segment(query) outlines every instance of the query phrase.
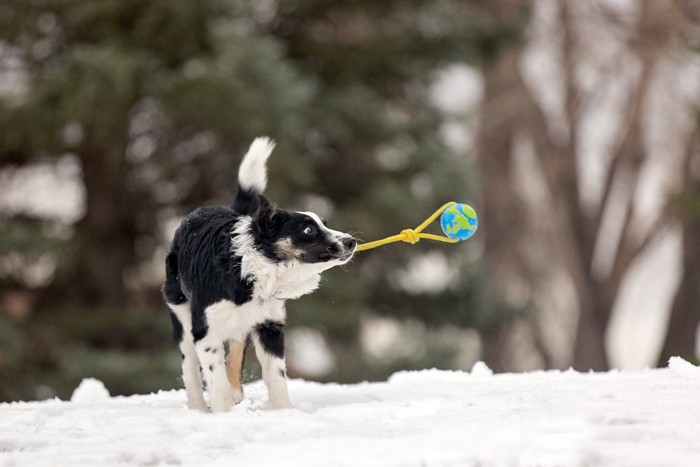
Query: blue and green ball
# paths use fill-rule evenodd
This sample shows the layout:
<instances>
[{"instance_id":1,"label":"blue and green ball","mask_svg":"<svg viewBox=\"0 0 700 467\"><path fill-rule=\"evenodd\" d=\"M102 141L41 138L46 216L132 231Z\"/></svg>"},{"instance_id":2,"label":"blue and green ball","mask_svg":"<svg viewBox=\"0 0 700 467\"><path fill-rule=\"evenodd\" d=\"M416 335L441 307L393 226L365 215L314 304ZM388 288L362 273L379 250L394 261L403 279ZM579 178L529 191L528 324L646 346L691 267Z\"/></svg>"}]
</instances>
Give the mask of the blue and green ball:
<instances>
[{"instance_id":1,"label":"blue and green ball","mask_svg":"<svg viewBox=\"0 0 700 467\"><path fill-rule=\"evenodd\" d=\"M446 209L441 215L440 220L441 228L447 237L463 241L468 239L474 235L478 227L478 218L474 209L468 205L459 203Z\"/></svg>"}]
</instances>

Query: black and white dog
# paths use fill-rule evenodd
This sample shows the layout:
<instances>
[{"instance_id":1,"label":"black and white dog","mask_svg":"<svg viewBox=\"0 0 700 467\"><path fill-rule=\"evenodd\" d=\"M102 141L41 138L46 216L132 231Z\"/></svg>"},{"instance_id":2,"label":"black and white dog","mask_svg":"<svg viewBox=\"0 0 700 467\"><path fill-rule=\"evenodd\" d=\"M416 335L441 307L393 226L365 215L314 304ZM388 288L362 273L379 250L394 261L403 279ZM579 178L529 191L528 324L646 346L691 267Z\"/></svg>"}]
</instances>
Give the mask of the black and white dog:
<instances>
[{"instance_id":1,"label":"black and white dog","mask_svg":"<svg viewBox=\"0 0 700 467\"><path fill-rule=\"evenodd\" d=\"M175 233L166 262L166 281L162 289L165 300L170 309L174 337L182 353L182 369L188 404L191 409L207 410L203 390L202 375L208 389L211 409L215 412L227 411L242 399L240 373L245 346L248 339L252 340L260 363L271 406L275 408L291 407L287 389L284 347L285 300L297 298L318 288L321 272L350 260L356 248L356 240L351 236L328 228L318 215L310 212L294 212L277 209L262 195L267 183L266 162L275 145L268 138L256 138L239 167L239 189L232 207L211 206L198 209L186 217ZM225 362L225 340L229 340L229 352Z\"/></svg>"}]
</instances>

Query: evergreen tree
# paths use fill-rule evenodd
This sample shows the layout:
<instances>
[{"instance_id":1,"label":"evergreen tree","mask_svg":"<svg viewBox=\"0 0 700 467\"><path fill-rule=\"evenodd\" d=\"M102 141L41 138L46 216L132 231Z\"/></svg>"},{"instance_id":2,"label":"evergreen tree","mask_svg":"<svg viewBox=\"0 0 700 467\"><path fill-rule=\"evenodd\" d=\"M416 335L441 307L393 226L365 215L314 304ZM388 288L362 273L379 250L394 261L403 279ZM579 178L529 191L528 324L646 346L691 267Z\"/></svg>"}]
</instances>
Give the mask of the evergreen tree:
<instances>
[{"instance_id":1,"label":"evergreen tree","mask_svg":"<svg viewBox=\"0 0 700 467\"><path fill-rule=\"evenodd\" d=\"M245 26L236 5L220 5L216 2L156 1L143 2L65 1L21 2L2 17L6 40L18 52L27 71L28 93L5 103L0 112L2 155L7 162L23 162L70 153L79 160L86 193L86 213L77 226L61 280L55 283L54 291L73 289L80 301L117 306L126 304L125 275L138 264L137 240L151 238L147 245L154 246L159 207L196 204L232 185L231 169L220 170L236 163L225 156L240 153L252 136L266 132L288 136L299 129L294 111L308 98L308 90L284 61L278 45ZM147 247L141 256L148 257L153 253Z\"/></svg>"},{"instance_id":2,"label":"evergreen tree","mask_svg":"<svg viewBox=\"0 0 700 467\"><path fill-rule=\"evenodd\" d=\"M468 200L474 186L468 162L445 146L438 131L445 118L431 104L428 91L437 69L448 63L472 59L513 35L511 31L486 32L479 27L486 19L472 4L452 1L320 2L280 2L275 14L259 26L282 42L297 70L313 80L314 94L307 118L308 134L302 163L310 168L304 177L283 182L279 172L271 176L273 199L297 199L291 205L313 208L318 204L329 207L327 215L333 225L347 231L356 231L363 240L377 239L416 225L447 200ZM384 376L391 368L366 368L356 347L361 317L369 313L419 321L433 328L448 324L466 327L480 327L489 323L477 310L484 309L479 287L484 281L480 269L468 265L468 246L435 245L425 242L416 247L394 245L358 255L353 265L326 273L321 289L311 296L288 304L290 324L303 324L324 330L339 355L343 355L336 379L353 380ZM441 259L443 254L455 275L442 286L428 291L419 285L415 289L401 280L402 273L424 257ZM435 353L400 365L450 365L438 343ZM282 161L272 159L273 170Z\"/></svg>"},{"instance_id":3,"label":"evergreen tree","mask_svg":"<svg viewBox=\"0 0 700 467\"><path fill-rule=\"evenodd\" d=\"M228 0L127 0L116 2L97 0L15 0L0 9L0 38L21 64L27 92L0 99L0 161L7 166L71 156L80 163L86 199L85 213L60 251L52 250L60 270L44 295L54 314L57 303L68 303L81 314L99 315L97 308L123 308L138 303L133 280L135 270L164 245L163 221L176 218L205 203L228 204L233 196L239 159L255 136L268 134L279 142L271 164L269 196L285 208L322 210L335 228L358 232L360 239L373 240L414 226L446 200L468 200L472 180L466 159L448 150L438 133L444 117L430 103L428 88L440 66L474 57L494 47L502 33L483 30L484 18L475 7L479 2L406 0L345 2L338 0L255 2ZM352 356L337 376L342 380L367 377L348 369L361 363L356 351L359 320L364 313L383 313L433 324L477 325L479 271L467 268L467 247L421 244L417 247L393 246L358 255L356 263L327 275L320 292L289 305L290 322L324 329L337 351ZM442 251L456 272L446 287L423 293L401 285L401 273L412 261L431 251ZM162 308L153 289L153 308Z\"/></svg>"}]
</instances>

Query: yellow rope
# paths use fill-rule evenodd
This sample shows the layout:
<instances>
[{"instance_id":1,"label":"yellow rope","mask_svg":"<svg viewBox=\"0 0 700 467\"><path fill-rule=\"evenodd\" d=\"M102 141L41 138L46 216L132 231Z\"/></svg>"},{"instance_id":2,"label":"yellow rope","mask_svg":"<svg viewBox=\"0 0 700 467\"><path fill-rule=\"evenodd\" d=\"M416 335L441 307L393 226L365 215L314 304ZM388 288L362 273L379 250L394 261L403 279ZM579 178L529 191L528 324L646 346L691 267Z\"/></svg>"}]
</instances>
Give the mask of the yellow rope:
<instances>
[{"instance_id":1,"label":"yellow rope","mask_svg":"<svg viewBox=\"0 0 700 467\"><path fill-rule=\"evenodd\" d=\"M395 235L382 239L361 244L357 247L357 251L362 251L378 247L390 243L401 241L412 244L419 242L422 238L449 243L456 243L460 240L443 236L426 233L421 232L447 209L457 203L452 201L445 204L437 210L428 218L424 222L414 229L408 229L402 230L400 234Z\"/></svg>"}]
</instances>

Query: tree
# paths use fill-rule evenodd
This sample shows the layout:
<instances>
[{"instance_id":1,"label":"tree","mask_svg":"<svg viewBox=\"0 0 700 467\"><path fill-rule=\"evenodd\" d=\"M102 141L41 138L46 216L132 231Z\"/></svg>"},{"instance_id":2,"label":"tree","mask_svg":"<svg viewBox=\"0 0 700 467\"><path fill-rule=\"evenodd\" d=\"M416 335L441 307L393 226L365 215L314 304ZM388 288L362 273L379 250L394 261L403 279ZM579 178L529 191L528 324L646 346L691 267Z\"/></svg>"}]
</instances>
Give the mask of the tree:
<instances>
[{"instance_id":1,"label":"tree","mask_svg":"<svg viewBox=\"0 0 700 467\"><path fill-rule=\"evenodd\" d=\"M97 1L45 2L19 2L2 15L4 38L20 58L26 74L26 95L7 100L0 111L2 155L7 162L21 163L68 153L79 160L85 192L85 214L76 226L67 260L61 262L62 270L52 288L54 294L72 289L74 299L88 303L122 307L127 301L126 281L141 260L136 242L146 238L153 247L157 240L156 210L175 203L190 204L202 203L224 184L232 185L232 169L219 170L227 154L240 154L251 137L263 132L292 133L297 120L292 111L309 96L305 86L285 64L277 45L253 32L247 34L235 30L241 9L233 2L128 1L115 4ZM191 167L186 181L181 169L184 164ZM219 163L210 162L216 155Z\"/></svg>"},{"instance_id":2,"label":"tree","mask_svg":"<svg viewBox=\"0 0 700 467\"><path fill-rule=\"evenodd\" d=\"M689 361L698 361L696 346L698 327L700 323L700 201L700 179L696 168L699 161L697 128L696 133L689 140L684 169L683 190L673 197L674 212L679 216L682 232L683 270L680 283L672 305L668 322L668 328L664 337L658 361L658 366L665 366L671 357L680 356Z\"/></svg>"},{"instance_id":3,"label":"tree","mask_svg":"<svg viewBox=\"0 0 700 467\"><path fill-rule=\"evenodd\" d=\"M700 237L700 177L698 171L699 158L698 133L700 126L697 113L697 100L690 102L691 110L695 113L691 135L687 138L684 150L684 160L682 166L682 186L671 197L672 212L680 220L683 257L681 279L670 312L667 330L663 340L658 362L659 367L667 365L670 357L680 356L689 361L697 361L697 335L700 322L699 293L700 277ZM700 19L700 5L696 2L684 2L679 7L685 18L677 28L680 44L692 47L698 36L694 30Z\"/></svg>"},{"instance_id":4,"label":"tree","mask_svg":"<svg viewBox=\"0 0 700 467\"><path fill-rule=\"evenodd\" d=\"M249 2L233 0L124 0L16 1L0 10L0 36L21 66L25 92L0 99L0 157L6 166L67 157L79 164L85 191L85 214L53 254L59 270L44 292L39 308L56 321L81 321L80 340L105 349L138 347L126 333L105 333L107 308L124 313L137 306L162 310L155 282L147 282L136 272L166 247L165 226L194 208L207 203L229 204L234 192L238 161L254 137L268 134L278 142L270 167L269 197L287 208L320 210L336 228L358 231L363 239L379 238L414 225L448 199L465 200L474 180L466 160L448 149L438 133L444 118L431 104L428 89L439 67L495 49L504 34L480 26L483 15L471 2L447 1L325 2ZM336 377L346 380L368 377L351 369L364 363L356 350L360 317L372 313L412 319L433 325L480 326L480 270L469 271L470 260L465 248L424 245L412 250L396 246L360 256L354 265L328 275L320 293L290 305L290 324L304 324L323 329L337 351L349 356ZM424 259L422 251L459 273L434 290L411 290L401 279L408 268ZM28 366L61 367L66 351L57 356L45 351L28 359ZM414 364L449 364L442 353ZM35 336L47 330L33 319ZM386 368L371 375L385 377Z\"/></svg>"},{"instance_id":5,"label":"tree","mask_svg":"<svg viewBox=\"0 0 700 467\"><path fill-rule=\"evenodd\" d=\"M654 87L663 71L665 53L676 44L678 26L682 21L673 2L638 2L636 20L596 2L558 2L550 27L557 40L557 84L545 98L540 82L534 83L522 70L523 48L503 54L486 66L487 86L481 132L480 160L489 185L503 189L523 186L525 176L541 186L535 193L521 191L516 198L492 192L485 199L486 211L497 209L504 214L490 224L493 230L508 229L515 232L495 239L488 249L490 254L502 259L503 271L511 291L520 292L515 299L527 312L525 321L535 347L545 363L557 358L547 341L553 330L542 323L550 321L556 298L570 302L559 309L579 316L574 335L573 364L577 369L605 370L609 367L605 338L613 307L625 277L641 254L668 232L669 210L667 206L640 228L640 217L651 217L642 213L636 195L642 183L643 169L654 163L654 153L645 140L651 114L651 98L656 91ZM589 118L605 103L617 103L614 135L607 146L596 195L591 195L581 172L589 156L584 153ZM591 34L609 37L607 59L600 64L594 45L585 39ZM505 297L514 296L502 282L499 289ZM627 93L611 94L613 87L622 85ZM601 70L594 74L583 76L585 69ZM627 67L627 60L634 60L638 68ZM506 83L500 89L490 92L499 83ZM552 90L559 90L552 105ZM489 123L491 114L498 124ZM678 130L678 138L688 137ZM504 144L490 145L494 139Z\"/></svg>"}]
</instances>

